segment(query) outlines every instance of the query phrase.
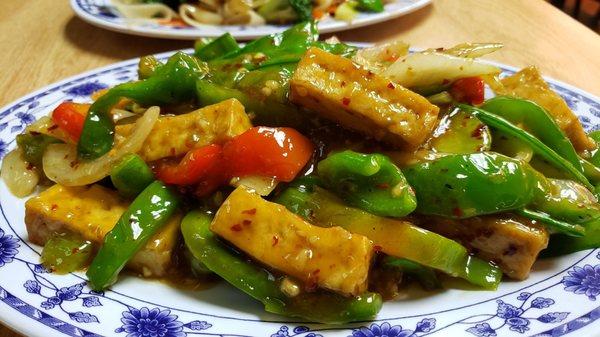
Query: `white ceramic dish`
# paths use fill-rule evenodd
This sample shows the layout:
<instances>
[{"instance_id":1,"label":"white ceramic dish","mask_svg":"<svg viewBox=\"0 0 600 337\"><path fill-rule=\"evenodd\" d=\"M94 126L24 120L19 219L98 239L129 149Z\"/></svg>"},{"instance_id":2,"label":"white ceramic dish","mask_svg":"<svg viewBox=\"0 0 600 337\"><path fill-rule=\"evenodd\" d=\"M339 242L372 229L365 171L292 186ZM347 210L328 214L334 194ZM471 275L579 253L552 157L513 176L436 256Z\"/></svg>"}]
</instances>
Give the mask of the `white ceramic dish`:
<instances>
[{"instance_id":1,"label":"white ceramic dish","mask_svg":"<svg viewBox=\"0 0 600 337\"><path fill-rule=\"evenodd\" d=\"M182 337L187 336L326 337L333 336L368 337L477 336L481 337L544 336L600 336L600 283L600 250L585 251L554 259L538 261L529 279L522 282L503 282L497 291L469 291L456 288L430 293L416 290L403 300L386 303L374 322L361 322L340 326L330 326L300 322L265 313L260 305L225 283L209 290L198 292L181 291L160 283L125 276L110 290L103 293L91 292L81 274L57 275L47 273L39 263L41 247L29 244L23 220L25 200L12 197L4 184L0 184L0 319L6 325L29 337L72 336ZM63 100L86 101L92 91L136 78L137 60L129 60L73 77L39 90L0 109L0 157L15 146L15 136L29 123L47 113ZM587 130L600 128L600 99L566 84L550 80L552 85L578 114ZM515 68L500 65L507 74L513 72ZM158 58L166 58L172 53L158 54Z\"/></svg>"},{"instance_id":2,"label":"white ceramic dish","mask_svg":"<svg viewBox=\"0 0 600 337\"><path fill-rule=\"evenodd\" d=\"M107 29L119 32L144 36L177 39L197 39L203 37L217 37L229 31L236 39L247 40L289 29L289 25L272 25L250 26L239 25L217 26L208 25L204 28L190 27L176 27L150 22L132 24L127 22L114 7L110 5L110 0L70 0L71 5L77 16L94 25ZM385 11L381 13L360 13L352 22L348 22L327 18L318 23L318 28L321 33L335 32L360 27L385 21L410 13L429 4L432 0L393 0L395 1L385 5Z\"/></svg>"}]
</instances>

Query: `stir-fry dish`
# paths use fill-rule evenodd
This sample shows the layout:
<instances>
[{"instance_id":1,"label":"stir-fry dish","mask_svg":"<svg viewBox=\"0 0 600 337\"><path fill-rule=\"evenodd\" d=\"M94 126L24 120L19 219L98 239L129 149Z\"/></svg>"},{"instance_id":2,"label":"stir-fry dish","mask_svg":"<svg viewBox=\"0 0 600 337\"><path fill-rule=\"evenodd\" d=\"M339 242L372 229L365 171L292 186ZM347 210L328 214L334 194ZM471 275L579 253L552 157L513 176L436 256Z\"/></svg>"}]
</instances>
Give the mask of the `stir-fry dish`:
<instances>
[{"instance_id":1,"label":"stir-fry dish","mask_svg":"<svg viewBox=\"0 0 600 337\"><path fill-rule=\"evenodd\" d=\"M525 280L538 256L555 256L600 246L600 169L599 132L587 134L564 100L551 89L534 66L502 78L498 67L476 59L501 47L497 44L465 44L410 53L406 44L398 41L363 49L332 40L319 42L314 23L308 22L240 46L229 35L197 44L193 56L179 51L163 62L150 55L140 58L138 80L93 93L90 104L65 101L17 137L18 147L2 161L2 176L9 189L20 198L41 191L26 201L25 221L31 242L43 246L42 263L56 274L85 270L91 288L102 291L117 282L123 268L148 279L182 275L191 280L222 280L262 303L267 312L333 324L374 318L385 300L397 298L406 283L415 282L428 290L443 287L445 277L459 278L479 289L495 290L502 278Z\"/></svg>"},{"instance_id":2,"label":"stir-fry dish","mask_svg":"<svg viewBox=\"0 0 600 337\"><path fill-rule=\"evenodd\" d=\"M361 12L379 13L384 11L384 4L392 0L251 0L111 0L111 2L121 15L130 20L150 20L170 25L176 25L192 26L201 28L207 25L249 25L284 24L316 19L322 19L332 17L338 20L351 21Z\"/></svg>"}]
</instances>

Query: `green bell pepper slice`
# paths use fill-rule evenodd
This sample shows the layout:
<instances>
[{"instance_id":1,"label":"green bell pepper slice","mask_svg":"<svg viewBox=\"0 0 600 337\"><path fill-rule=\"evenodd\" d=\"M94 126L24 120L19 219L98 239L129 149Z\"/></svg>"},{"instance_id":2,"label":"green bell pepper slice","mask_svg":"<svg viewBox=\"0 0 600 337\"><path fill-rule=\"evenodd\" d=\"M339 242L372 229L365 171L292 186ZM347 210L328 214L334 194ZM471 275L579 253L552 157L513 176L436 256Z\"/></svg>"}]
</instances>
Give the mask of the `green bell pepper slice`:
<instances>
[{"instance_id":1,"label":"green bell pepper slice","mask_svg":"<svg viewBox=\"0 0 600 337\"><path fill-rule=\"evenodd\" d=\"M257 13L264 18L266 22L271 23L278 23L293 22L297 21L298 17L297 13L292 7L289 0L268 0L257 9Z\"/></svg>"},{"instance_id":2,"label":"green bell pepper slice","mask_svg":"<svg viewBox=\"0 0 600 337\"><path fill-rule=\"evenodd\" d=\"M275 276L260 266L247 260L246 258L223 245L210 230L211 216L201 211L192 211L185 216L181 225L181 230L186 246L190 249L191 253L209 269L235 287L262 303L266 311L281 315L301 318L316 322L329 323L342 323L372 319L380 311L382 304L382 299L377 293L366 293L358 297L346 297L325 291L319 291L311 293L302 292L295 297L288 297L281 289L281 279Z\"/></svg>"},{"instance_id":3,"label":"green bell pepper slice","mask_svg":"<svg viewBox=\"0 0 600 337\"><path fill-rule=\"evenodd\" d=\"M438 125L439 125L426 145L432 151L440 153L465 154L490 150L492 143L492 136L488 127L475 117L459 109L454 109L449 113L442 117Z\"/></svg>"},{"instance_id":4,"label":"green bell pepper slice","mask_svg":"<svg viewBox=\"0 0 600 337\"><path fill-rule=\"evenodd\" d=\"M394 257L388 255L383 258L381 265L385 268L397 268L401 270L403 274L413 278L426 290L442 289L442 285L435 272L433 269L426 267L420 264L406 259Z\"/></svg>"},{"instance_id":5,"label":"green bell pepper slice","mask_svg":"<svg viewBox=\"0 0 600 337\"><path fill-rule=\"evenodd\" d=\"M152 55L148 55L140 58L140 60L138 63L138 77L141 81L150 77L155 73L157 69L164 65L164 64L159 61Z\"/></svg>"},{"instance_id":6,"label":"green bell pepper slice","mask_svg":"<svg viewBox=\"0 0 600 337\"><path fill-rule=\"evenodd\" d=\"M87 266L93 255L94 250L92 243L73 233L62 233L53 235L45 244L41 255L41 261L45 268L53 273L64 274L80 270Z\"/></svg>"},{"instance_id":7,"label":"green bell pepper slice","mask_svg":"<svg viewBox=\"0 0 600 337\"><path fill-rule=\"evenodd\" d=\"M225 67L229 68L233 64L241 65L250 70L270 64L293 63L297 63L309 47L318 40L318 30L314 21L308 21L297 24L282 32L264 36L250 42L243 47L235 51L211 60L211 67L221 68ZM255 56L261 55L259 57L245 57L246 55Z\"/></svg>"},{"instance_id":8,"label":"green bell pepper slice","mask_svg":"<svg viewBox=\"0 0 600 337\"><path fill-rule=\"evenodd\" d=\"M146 79L134 82L123 83L114 87L92 104L87 115L78 144L78 157L85 159L93 159L101 156L108 152L113 146L114 124L109 110L123 98L128 98L143 105L164 105L180 103L191 101L196 97L195 88L196 80L204 76L207 71L207 67L195 58L182 52L178 52L170 57L167 63L157 68L151 76Z\"/></svg>"},{"instance_id":9,"label":"green bell pepper slice","mask_svg":"<svg viewBox=\"0 0 600 337\"><path fill-rule=\"evenodd\" d=\"M392 256L404 258L441 271L453 276L462 278L473 284L489 289L495 289L501 280L502 272L495 266L468 254L468 250L457 242L427 230L414 226L407 222L377 216L358 209L347 206L333 194L308 182L285 189L274 201L283 205L288 209L316 225L327 227L339 226L353 233L361 234L371 239L382 252Z\"/></svg>"},{"instance_id":10,"label":"green bell pepper slice","mask_svg":"<svg viewBox=\"0 0 600 337\"><path fill-rule=\"evenodd\" d=\"M514 211L518 214L527 218L541 222L549 228L557 232L559 232L569 236L577 237L581 237L586 234L586 230L583 226L576 224L569 223L564 221L558 220L547 214L543 212L534 211L529 209L524 208Z\"/></svg>"},{"instance_id":11,"label":"green bell pepper slice","mask_svg":"<svg viewBox=\"0 0 600 337\"><path fill-rule=\"evenodd\" d=\"M334 191L348 203L375 215L397 217L408 215L416 209L417 203L415 195L399 168L393 164L389 158L381 154L362 154L349 150L333 154L318 163L318 174L327 188Z\"/></svg>"},{"instance_id":12,"label":"green bell pepper slice","mask_svg":"<svg viewBox=\"0 0 600 337\"><path fill-rule=\"evenodd\" d=\"M588 136L593 139L596 143L597 147L593 154L592 155L589 161L591 163L597 167L600 167L600 130L596 130L598 131L591 132Z\"/></svg>"},{"instance_id":13,"label":"green bell pepper slice","mask_svg":"<svg viewBox=\"0 0 600 337\"><path fill-rule=\"evenodd\" d=\"M111 170L110 179L121 195L128 197L135 197L140 193L150 184L155 180L153 172L139 155L135 154L131 154L126 156Z\"/></svg>"},{"instance_id":14,"label":"green bell pepper slice","mask_svg":"<svg viewBox=\"0 0 600 337\"><path fill-rule=\"evenodd\" d=\"M301 22L302 21L308 21L313 19L312 13L313 5L312 1L310 0L289 0L289 2L291 6L294 10Z\"/></svg>"},{"instance_id":15,"label":"green bell pepper slice","mask_svg":"<svg viewBox=\"0 0 600 337\"><path fill-rule=\"evenodd\" d=\"M196 84L197 96L198 102L203 106L217 103L227 99L234 98L241 102L244 106L247 113L254 113L253 124L257 125L272 126L282 126L299 127L303 125L305 118L299 110L293 105L281 103L271 99L267 100L256 99L256 96L248 95L243 91L236 89L228 88L224 86L212 83L206 80L198 80Z\"/></svg>"},{"instance_id":16,"label":"green bell pepper slice","mask_svg":"<svg viewBox=\"0 0 600 337\"><path fill-rule=\"evenodd\" d=\"M296 64L310 47L316 46L330 52L345 56L350 56L356 52L357 48L341 43L335 43L331 44L318 41L319 36L316 22L312 20L299 23L282 32L265 36L250 42L243 47L235 51L214 59L210 63L211 68L217 68L225 71L233 67L231 65L242 66L249 70L252 70L272 65L289 64Z\"/></svg>"},{"instance_id":17,"label":"green bell pepper slice","mask_svg":"<svg viewBox=\"0 0 600 337\"><path fill-rule=\"evenodd\" d=\"M358 4L357 9L364 12L383 12L384 8L384 6L382 0L358 0L357 2Z\"/></svg>"},{"instance_id":18,"label":"green bell pepper slice","mask_svg":"<svg viewBox=\"0 0 600 337\"><path fill-rule=\"evenodd\" d=\"M522 125L524 129L529 132L562 157L569 161L577 170L583 173L583 169L579 161L579 157L571 142L563 132L551 116L541 107L535 103L527 100L503 96L499 96L485 101L481 108L482 109L501 117L517 125Z\"/></svg>"},{"instance_id":19,"label":"green bell pepper slice","mask_svg":"<svg viewBox=\"0 0 600 337\"><path fill-rule=\"evenodd\" d=\"M26 161L33 164L37 167L41 168L43 155L48 145L56 143L61 143L62 141L54 137L39 133L25 133L23 134L17 135L16 140L18 146L22 151L23 156Z\"/></svg>"},{"instance_id":20,"label":"green bell pepper slice","mask_svg":"<svg viewBox=\"0 0 600 337\"><path fill-rule=\"evenodd\" d=\"M594 190L594 186L590 183L585 175L581 172L569 161L561 156L551 148L546 145L530 133L520 128L503 118L485 110L464 104L458 104L459 108L472 114L489 126L498 130L508 135L519 139L531 147L534 152L557 168L563 170L571 177L591 190Z\"/></svg>"},{"instance_id":21,"label":"green bell pepper slice","mask_svg":"<svg viewBox=\"0 0 600 337\"><path fill-rule=\"evenodd\" d=\"M575 252L589 249L600 248L600 219L598 219L586 224L586 234L582 237L567 236L563 234L556 234L551 236L547 249L543 250L540 255L543 257L550 257L559 256Z\"/></svg>"},{"instance_id":22,"label":"green bell pepper slice","mask_svg":"<svg viewBox=\"0 0 600 337\"><path fill-rule=\"evenodd\" d=\"M175 212L179 204L178 197L160 181L154 181L141 192L122 215L113 229L105 236L103 244L91 264L86 274L89 280L91 288L95 290L102 290L113 284L117 279L119 273L125 265L168 220Z\"/></svg>"},{"instance_id":23,"label":"green bell pepper slice","mask_svg":"<svg viewBox=\"0 0 600 337\"><path fill-rule=\"evenodd\" d=\"M595 195L584 187L570 180L552 179L548 178L548 183L545 187L546 194L538 196L533 204L535 208L551 215L556 218L572 223L583 224L600 218L600 206Z\"/></svg>"},{"instance_id":24,"label":"green bell pepper slice","mask_svg":"<svg viewBox=\"0 0 600 337\"><path fill-rule=\"evenodd\" d=\"M459 219L482 215L509 211L522 208L533 202L535 189L539 179L532 169L527 167L519 161L502 155L488 152L463 155L448 155L432 161L420 163L402 170L409 183L414 188L417 198L417 213L440 216Z\"/></svg>"},{"instance_id":25,"label":"green bell pepper slice","mask_svg":"<svg viewBox=\"0 0 600 337\"><path fill-rule=\"evenodd\" d=\"M240 49L240 47L233 36L229 33L225 33L219 37L205 44L200 46L196 46L194 54L198 58L203 61L209 61L221 57L223 57L228 54L235 52Z\"/></svg>"}]
</instances>

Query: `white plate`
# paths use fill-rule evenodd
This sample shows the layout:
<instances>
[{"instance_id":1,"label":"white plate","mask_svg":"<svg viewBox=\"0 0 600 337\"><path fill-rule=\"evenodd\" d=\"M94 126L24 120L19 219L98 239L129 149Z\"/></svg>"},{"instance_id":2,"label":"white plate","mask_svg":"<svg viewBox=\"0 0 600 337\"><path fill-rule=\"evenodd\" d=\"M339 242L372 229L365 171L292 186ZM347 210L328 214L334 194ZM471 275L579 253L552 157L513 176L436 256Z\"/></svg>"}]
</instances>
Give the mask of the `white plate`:
<instances>
[{"instance_id":1,"label":"white plate","mask_svg":"<svg viewBox=\"0 0 600 337\"><path fill-rule=\"evenodd\" d=\"M497 291L469 291L454 289L428 293L416 290L405 300L385 303L376 320L339 326L304 323L268 314L256 302L224 283L210 290L195 292L176 290L161 283L123 276L114 288L104 293L93 293L85 284L82 274L58 275L46 273L39 263L41 247L29 244L23 220L25 200L11 196L4 183L0 183L0 297L0 321L29 337L68 336L137 336L180 337L198 335L212 336L301 337L337 336L366 337L478 336L482 337L539 336L600 336L600 299L600 250L585 251L554 259L538 261L529 279L522 282L503 282ZM49 86L0 109L0 157L15 146L15 137L29 123L46 114L63 100L87 101L92 91L136 78L137 60L129 60L79 75ZM600 99L566 84L550 80L552 85L578 114L587 130L600 127ZM136 329L154 329L157 325L165 324L165 328L155 335L138 333ZM514 68L501 66L507 74L513 72ZM165 58L172 53L163 53L158 58Z\"/></svg>"},{"instance_id":2,"label":"white plate","mask_svg":"<svg viewBox=\"0 0 600 337\"><path fill-rule=\"evenodd\" d=\"M229 31L236 39L247 40L282 31L290 27L290 25L264 25L258 26L230 25L226 26L208 25L204 28L190 27L174 27L151 22L131 24L127 22L115 8L110 4L110 0L70 0L71 6L78 16L89 23L100 27L119 32L145 36L176 39L197 39L203 37L217 37ZM385 21L410 13L429 4L432 0L395 0L385 6L385 11L381 13L359 13L352 23L328 18L319 22L318 27L321 33L335 32L360 27Z\"/></svg>"}]
</instances>

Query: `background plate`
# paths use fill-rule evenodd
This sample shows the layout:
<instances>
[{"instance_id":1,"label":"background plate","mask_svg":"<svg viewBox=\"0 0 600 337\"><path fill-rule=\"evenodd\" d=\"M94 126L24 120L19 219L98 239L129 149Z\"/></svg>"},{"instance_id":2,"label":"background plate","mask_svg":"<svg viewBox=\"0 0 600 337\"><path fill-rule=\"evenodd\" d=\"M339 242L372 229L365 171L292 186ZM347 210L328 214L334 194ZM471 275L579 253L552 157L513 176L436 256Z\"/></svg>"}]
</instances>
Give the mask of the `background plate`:
<instances>
[{"instance_id":1,"label":"background plate","mask_svg":"<svg viewBox=\"0 0 600 337\"><path fill-rule=\"evenodd\" d=\"M70 0L71 6L77 15L87 22L100 27L119 32L137 35L153 37L179 39L197 39L203 37L217 37L229 31L237 39L245 40L252 39L265 35L282 31L290 27L290 25L272 25L250 26L239 25L217 26L208 25L204 28L190 27L175 27L152 23L134 24L128 23L121 17L119 12L110 4L110 0ZM385 11L381 13L359 13L352 22L347 22L328 18L319 22L318 27L321 33L335 32L360 27L385 21L407 14L429 4L432 0L394 0L394 2L385 5Z\"/></svg>"},{"instance_id":2,"label":"background plate","mask_svg":"<svg viewBox=\"0 0 600 337\"><path fill-rule=\"evenodd\" d=\"M570 334L577 336L600 336L600 302L596 299L600 294L600 255L598 250L585 251L554 259L538 261L529 279L522 282L503 282L497 291L465 291L463 282L439 292L424 292L416 289L400 301L387 302L374 322L361 322L340 326L304 323L265 313L260 305L224 283L207 291L194 292L177 290L157 282L124 276L113 289L100 293L93 292L86 285L82 274L56 275L48 273L39 263L40 247L28 243L23 218L25 200L12 197L2 181L0 190L0 321L27 336L36 337L59 336L114 336L143 337L138 328L151 330L164 323L163 329L153 336L166 337L204 336L303 337L349 336L353 337L492 336L560 336ZM122 62L73 77L42 89L0 109L0 157L15 147L15 137L28 124L50 111L63 100L87 101L93 91L136 78L137 59ZM588 131L600 128L600 99L563 83L550 79L551 84L577 113ZM506 74L514 72L514 68L500 65ZM172 53L158 54L162 60Z\"/></svg>"}]
</instances>

